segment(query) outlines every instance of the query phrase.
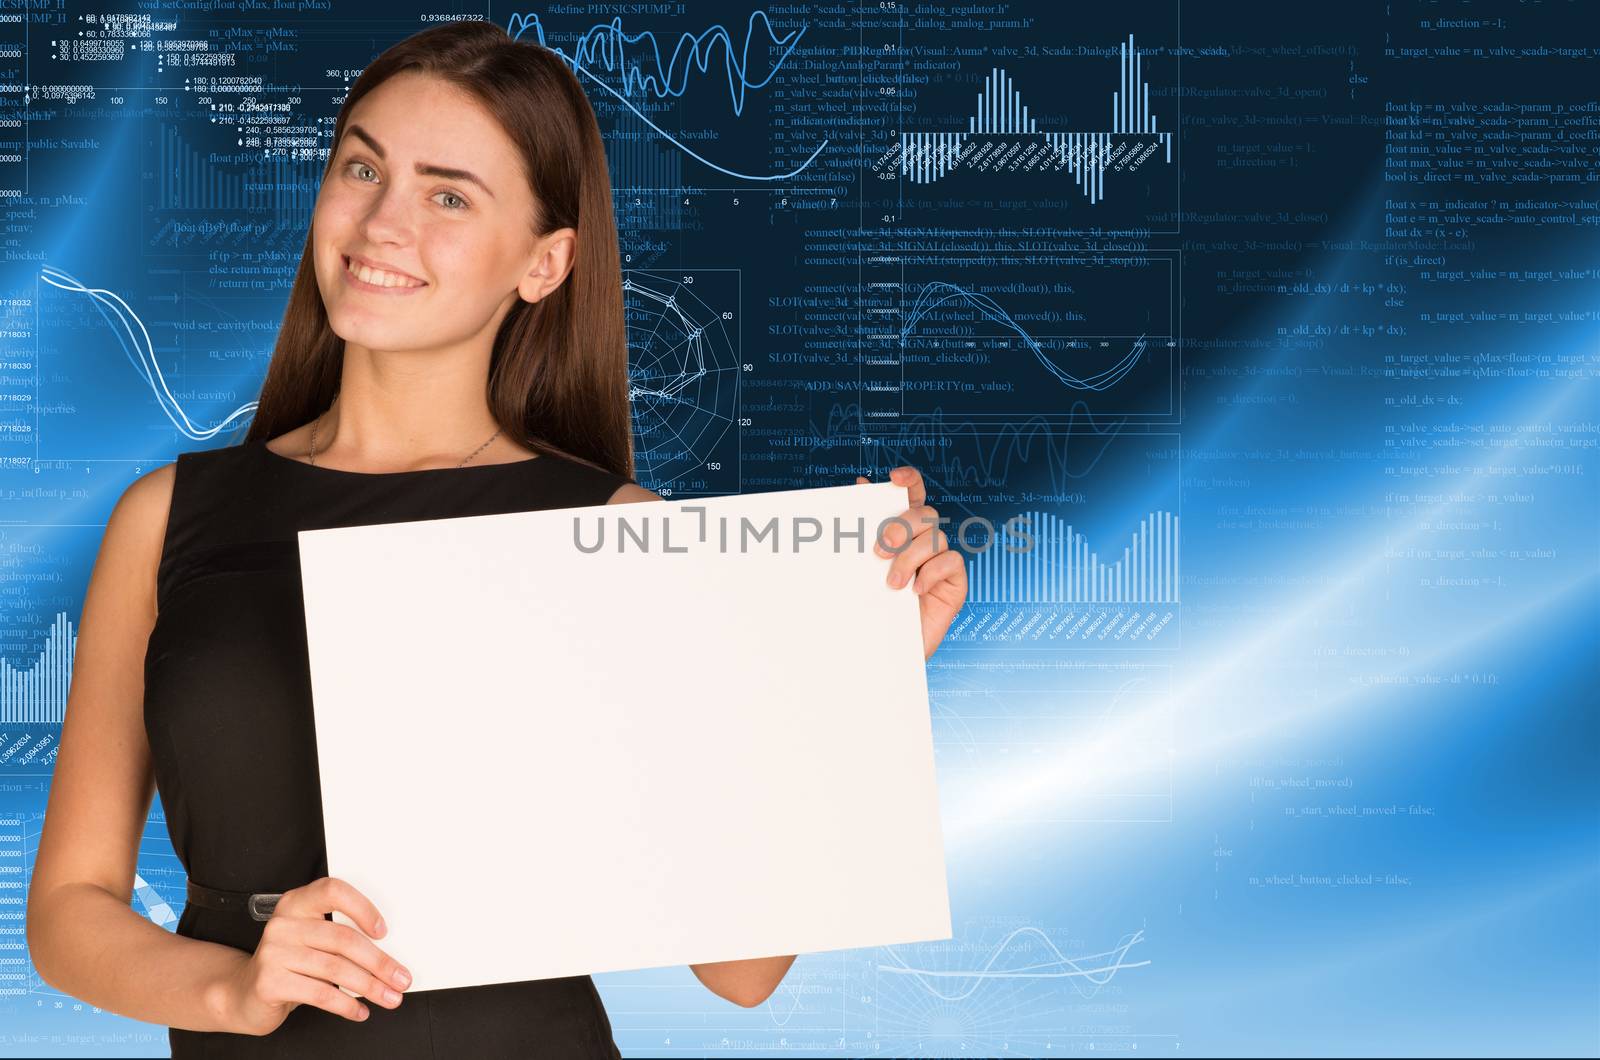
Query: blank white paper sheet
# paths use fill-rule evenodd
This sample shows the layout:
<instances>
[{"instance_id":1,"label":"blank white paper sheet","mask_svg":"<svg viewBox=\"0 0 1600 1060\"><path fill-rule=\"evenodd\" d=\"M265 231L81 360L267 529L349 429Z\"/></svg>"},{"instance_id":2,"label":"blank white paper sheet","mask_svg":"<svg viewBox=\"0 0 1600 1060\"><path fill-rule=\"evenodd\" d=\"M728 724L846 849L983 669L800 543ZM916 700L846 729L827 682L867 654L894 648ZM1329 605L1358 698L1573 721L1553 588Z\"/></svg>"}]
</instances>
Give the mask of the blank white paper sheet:
<instances>
[{"instance_id":1,"label":"blank white paper sheet","mask_svg":"<svg viewBox=\"0 0 1600 1060\"><path fill-rule=\"evenodd\" d=\"M951 930L917 595L885 586L889 560L871 552L879 523L908 509L908 489L886 482L713 498L611 505L302 531L298 535L329 870L372 898L390 927L379 945L411 970L417 990L949 939Z\"/></svg>"}]
</instances>

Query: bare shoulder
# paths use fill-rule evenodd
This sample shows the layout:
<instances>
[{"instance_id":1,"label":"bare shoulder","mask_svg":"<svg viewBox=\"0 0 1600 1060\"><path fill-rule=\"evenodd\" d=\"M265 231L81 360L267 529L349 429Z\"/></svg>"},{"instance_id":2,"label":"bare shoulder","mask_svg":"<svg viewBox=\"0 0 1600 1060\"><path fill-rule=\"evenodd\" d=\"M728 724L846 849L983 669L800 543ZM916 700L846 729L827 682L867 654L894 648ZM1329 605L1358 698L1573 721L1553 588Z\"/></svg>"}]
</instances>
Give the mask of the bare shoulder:
<instances>
[{"instance_id":1,"label":"bare shoulder","mask_svg":"<svg viewBox=\"0 0 1600 1060\"><path fill-rule=\"evenodd\" d=\"M617 504L665 500L660 495L634 483L630 482L623 485L608 499L607 504Z\"/></svg>"},{"instance_id":2,"label":"bare shoulder","mask_svg":"<svg viewBox=\"0 0 1600 1060\"><path fill-rule=\"evenodd\" d=\"M123 537L136 537L148 543L153 540L158 543L163 538L170 509L176 473L176 462L169 462L147 472L128 485L113 510L111 520L118 522Z\"/></svg>"},{"instance_id":3,"label":"bare shoulder","mask_svg":"<svg viewBox=\"0 0 1600 1060\"><path fill-rule=\"evenodd\" d=\"M120 544L137 544L145 549L153 548L159 553L166 534L166 517L173 507L173 484L178 478L178 463L166 463L143 474L131 482L118 499L106 526L107 536L115 525L115 534Z\"/></svg>"},{"instance_id":4,"label":"bare shoulder","mask_svg":"<svg viewBox=\"0 0 1600 1060\"><path fill-rule=\"evenodd\" d=\"M163 524L169 507L176 473L176 461L166 463L154 468L140 476L127 486L117 505L136 510L141 514L148 516L152 509L159 512Z\"/></svg>"}]
</instances>

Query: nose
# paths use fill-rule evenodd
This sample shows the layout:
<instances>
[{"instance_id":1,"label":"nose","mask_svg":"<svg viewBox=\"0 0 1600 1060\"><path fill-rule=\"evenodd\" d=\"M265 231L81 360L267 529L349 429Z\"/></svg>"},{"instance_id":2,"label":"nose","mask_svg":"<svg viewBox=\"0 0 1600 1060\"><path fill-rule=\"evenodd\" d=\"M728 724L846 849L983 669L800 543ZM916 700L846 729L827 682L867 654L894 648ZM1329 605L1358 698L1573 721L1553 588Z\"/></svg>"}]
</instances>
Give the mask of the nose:
<instances>
[{"instance_id":1,"label":"nose","mask_svg":"<svg viewBox=\"0 0 1600 1060\"><path fill-rule=\"evenodd\" d=\"M409 197L392 185L383 189L371 199L369 209L359 224L360 234L373 246L388 243L404 244L409 242L414 224L410 211Z\"/></svg>"}]
</instances>

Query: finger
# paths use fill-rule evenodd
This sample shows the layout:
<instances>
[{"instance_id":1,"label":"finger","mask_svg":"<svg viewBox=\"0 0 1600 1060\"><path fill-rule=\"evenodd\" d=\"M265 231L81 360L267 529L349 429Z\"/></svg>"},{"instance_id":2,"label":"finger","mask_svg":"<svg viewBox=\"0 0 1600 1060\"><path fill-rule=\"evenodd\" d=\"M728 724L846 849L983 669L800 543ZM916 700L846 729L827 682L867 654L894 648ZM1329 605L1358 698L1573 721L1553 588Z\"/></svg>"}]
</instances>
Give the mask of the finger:
<instances>
[{"instance_id":1,"label":"finger","mask_svg":"<svg viewBox=\"0 0 1600 1060\"><path fill-rule=\"evenodd\" d=\"M855 483L858 484L868 483L870 481L866 478L858 475L855 479Z\"/></svg>"},{"instance_id":2,"label":"finger","mask_svg":"<svg viewBox=\"0 0 1600 1060\"><path fill-rule=\"evenodd\" d=\"M929 529L937 530L942 543L947 536L939 526L937 510L930 506L923 506L902 511L897 518L905 522L886 521L881 536L875 544L875 553L885 558L894 555L893 549L898 547L915 535Z\"/></svg>"},{"instance_id":3,"label":"finger","mask_svg":"<svg viewBox=\"0 0 1600 1060\"><path fill-rule=\"evenodd\" d=\"M920 595L928 592L943 581L950 581L959 591L964 593L966 588L966 573L964 559L959 551L947 550L934 556L919 568L913 583L913 592Z\"/></svg>"},{"instance_id":4,"label":"finger","mask_svg":"<svg viewBox=\"0 0 1600 1060\"><path fill-rule=\"evenodd\" d=\"M894 483L908 487L909 493L909 502L912 508L920 506L925 502L926 494L924 482L920 473L915 467L907 466L895 467L891 472L891 479Z\"/></svg>"},{"instance_id":5,"label":"finger","mask_svg":"<svg viewBox=\"0 0 1600 1060\"><path fill-rule=\"evenodd\" d=\"M305 921L299 936L300 945L342 955L376 977L403 991L411 985L412 977L399 961L375 945L372 941L355 929L335 922L318 919Z\"/></svg>"},{"instance_id":6,"label":"finger","mask_svg":"<svg viewBox=\"0 0 1600 1060\"><path fill-rule=\"evenodd\" d=\"M386 932L386 928L376 907L367 897L346 881L333 877L325 877L284 894L275 909L274 916L285 914L298 917L321 917L326 913L341 912L370 936L380 939Z\"/></svg>"},{"instance_id":7,"label":"finger","mask_svg":"<svg viewBox=\"0 0 1600 1060\"><path fill-rule=\"evenodd\" d=\"M904 587L912 578L924 563L932 557L936 550L934 544L934 527L914 536L908 546L892 560L886 578L887 583L891 588L898 589Z\"/></svg>"},{"instance_id":8,"label":"finger","mask_svg":"<svg viewBox=\"0 0 1600 1060\"><path fill-rule=\"evenodd\" d=\"M290 972L280 992L283 1001L310 1005L358 1022L366 1020L370 1014L367 1006L330 983L321 979Z\"/></svg>"},{"instance_id":9,"label":"finger","mask_svg":"<svg viewBox=\"0 0 1600 1060\"><path fill-rule=\"evenodd\" d=\"M402 1000L402 994L368 971L346 957L322 950L303 947L297 950L287 966L290 970L326 981L391 1009L398 1007Z\"/></svg>"}]
</instances>

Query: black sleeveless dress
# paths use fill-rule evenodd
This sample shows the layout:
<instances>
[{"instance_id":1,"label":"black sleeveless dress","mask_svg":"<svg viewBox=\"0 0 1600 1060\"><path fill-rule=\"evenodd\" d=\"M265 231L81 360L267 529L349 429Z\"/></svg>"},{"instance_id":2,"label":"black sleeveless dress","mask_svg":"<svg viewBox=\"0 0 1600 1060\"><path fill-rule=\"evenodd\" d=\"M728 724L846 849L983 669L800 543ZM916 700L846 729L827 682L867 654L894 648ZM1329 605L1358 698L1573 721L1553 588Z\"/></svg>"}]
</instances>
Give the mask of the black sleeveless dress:
<instances>
[{"instance_id":1,"label":"black sleeveless dress","mask_svg":"<svg viewBox=\"0 0 1600 1060\"><path fill-rule=\"evenodd\" d=\"M327 875L297 537L298 530L603 504L627 478L549 454L507 463L389 473L350 472L302 463L255 443L180 454L157 579L158 615L145 656L144 717L155 777L174 848L190 879L204 887L237 892L283 892ZM369 1017L360 1023L303 1003L272 1034L261 1036L168 1029L174 1058L382 1058L619 1057L607 1013L588 975L444 990L407 992L396 1010L368 1001ZM189 903L178 922L177 934L254 952L264 926L243 911L227 912Z\"/></svg>"}]
</instances>

